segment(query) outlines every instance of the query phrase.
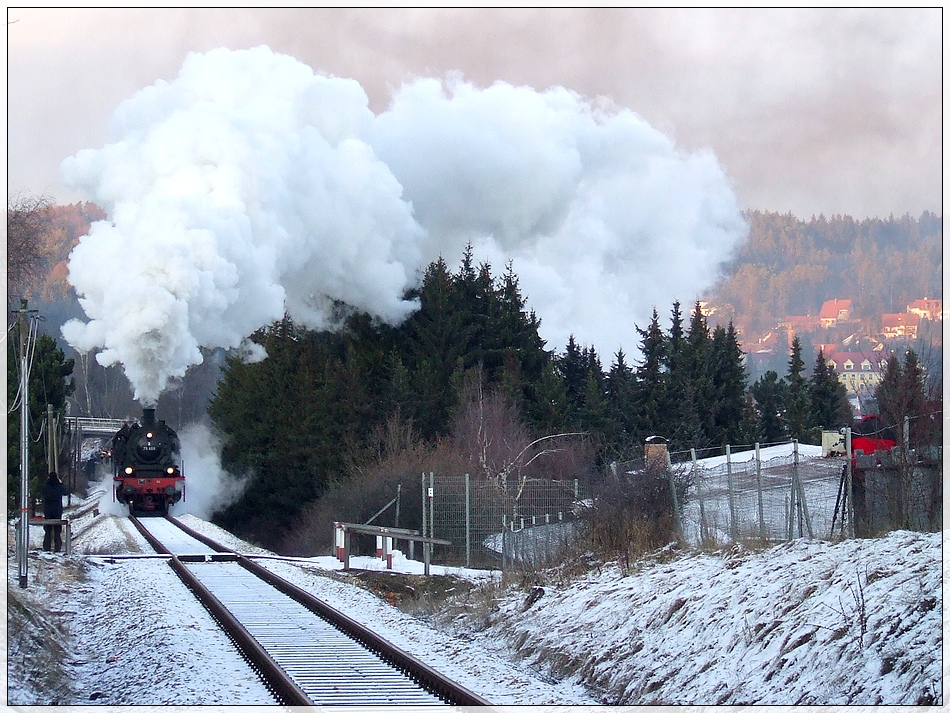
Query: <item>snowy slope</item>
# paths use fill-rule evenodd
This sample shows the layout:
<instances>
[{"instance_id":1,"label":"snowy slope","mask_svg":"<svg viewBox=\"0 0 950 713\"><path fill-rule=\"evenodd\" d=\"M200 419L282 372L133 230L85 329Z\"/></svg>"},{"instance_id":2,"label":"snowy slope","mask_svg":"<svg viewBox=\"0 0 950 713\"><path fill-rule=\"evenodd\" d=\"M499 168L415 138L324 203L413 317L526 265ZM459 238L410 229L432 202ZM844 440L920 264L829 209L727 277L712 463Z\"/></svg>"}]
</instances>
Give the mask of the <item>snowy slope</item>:
<instances>
[{"instance_id":1,"label":"snowy slope","mask_svg":"<svg viewBox=\"0 0 950 713\"><path fill-rule=\"evenodd\" d=\"M739 547L716 554L669 554L626 574L614 565L565 585L543 586L543 595L526 609L526 595L502 597L488 624L481 618L478 642L509 647L533 665L553 676L577 679L603 691L608 701L620 704L827 704L831 705L930 704L942 701L942 605L941 542L939 533L895 532L878 540L850 540L838 544L799 540L755 553ZM456 630L470 629L477 624L471 614L458 614L454 622Z\"/></svg>"}]
</instances>

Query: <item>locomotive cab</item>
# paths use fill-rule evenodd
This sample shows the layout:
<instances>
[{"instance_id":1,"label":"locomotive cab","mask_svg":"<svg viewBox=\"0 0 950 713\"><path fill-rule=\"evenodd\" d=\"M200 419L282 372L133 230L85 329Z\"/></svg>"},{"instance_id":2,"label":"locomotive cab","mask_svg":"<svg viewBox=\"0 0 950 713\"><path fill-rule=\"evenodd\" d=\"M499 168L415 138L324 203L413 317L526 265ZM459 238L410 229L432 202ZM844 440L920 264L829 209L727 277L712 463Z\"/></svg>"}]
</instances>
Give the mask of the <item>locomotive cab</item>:
<instances>
[{"instance_id":1,"label":"locomotive cab","mask_svg":"<svg viewBox=\"0 0 950 713\"><path fill-rule=\"evenodd\" d=\"M112 443L115 499L128 506L131 514L166 514L170 506L182 499L184 495L184 480L180 460L180 442L176 432L162 420L155 420L155 408L144 408L142 423L127 423L114 435Z\"/></svg>"}]
</instances>

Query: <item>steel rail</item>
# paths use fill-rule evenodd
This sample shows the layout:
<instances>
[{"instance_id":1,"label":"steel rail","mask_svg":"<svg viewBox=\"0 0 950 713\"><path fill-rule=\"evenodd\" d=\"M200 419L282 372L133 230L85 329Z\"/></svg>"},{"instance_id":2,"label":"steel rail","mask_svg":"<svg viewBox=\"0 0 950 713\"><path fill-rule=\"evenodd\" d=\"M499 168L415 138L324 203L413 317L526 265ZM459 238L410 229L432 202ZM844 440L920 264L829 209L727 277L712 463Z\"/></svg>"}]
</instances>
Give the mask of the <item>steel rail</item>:
<instances>
[{"instance_id":1,"label":"steel rail","mask_svg":"<svg viewBox=\"0 0 950 713\"><path fill-rule=\"evenodd\" d=\"M258 673L265 684L279 700L280 704L294 706L313 706L312 702L294 680L283 671L257 641L233 615L187 568L177 556L172 553L140 523L138 518L130 516L131 522L157 552L169 556L169 564L184 583L201 602L235 644L248 662Z\"/></svg>"},{"instance_id":2,"label":"steel rail","mask_svg":"<svg viewBox=\"0 0 950 713\"><path fill-rule=\"evenodd\" d=\"M366 627L304 590L255 562L248 556L235 553L239 564L312 612L330 623L420 684L451 705L462 706L491 706L489 702L393 644ZM186 533L218 552L233 553L231 549L196 531L170 516L165 516Z\"/></svg>"}]
</instances>

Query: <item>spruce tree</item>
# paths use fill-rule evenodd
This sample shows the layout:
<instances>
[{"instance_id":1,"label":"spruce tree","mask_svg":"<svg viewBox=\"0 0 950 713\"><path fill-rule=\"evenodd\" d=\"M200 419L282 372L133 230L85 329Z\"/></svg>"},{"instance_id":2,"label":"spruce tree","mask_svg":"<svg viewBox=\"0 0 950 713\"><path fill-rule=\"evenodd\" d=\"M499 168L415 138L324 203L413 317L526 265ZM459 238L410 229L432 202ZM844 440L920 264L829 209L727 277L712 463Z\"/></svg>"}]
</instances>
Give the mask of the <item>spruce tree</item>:
<instances>
[{"instance_id":1,"label":"spruce tree","mask_svg":"<svg viewBox=\"0 0 950 713\"><path fill-rule=\"evenodd\" d=\"M28 382L29 396L27 410L31 431L31 441L35 441L40 435L39 428L47 419L47 405L52 405L55 414L63 415L67 396L73 393L75 386L71 379L75 361L71 358L67 359L55 339L45 334L38 334L30 351L31 355ZM20 371L21 365L19 331L15 329L10 332L8 343L8 359L7 394L8 402L7 437L8 459L7 484L8 509L11 513L17 505L21 488L21 472L19 399ZM28 450L30 482L30 492L39 493L48 472L48 456L44 437L42 448L33 443Z\"/></svg>"},{"instance_id":2,"label":"spruce tree","mask_svg":"<svg viewBox=\"0 0 950 713\"><path fill-rule=\"evenodd\" d=\"M809 392L811 407L810 425L816 429L832 429L852 423L853 417L844 384L837 378L834 368L827 363L822 349L818 351L814 369L809 381Z\"/></svg>"},{"instance_id":3,"label":"spruce tree","mask_svg":"<svg viewBox=\"0 0 950 713\"><path fill-rule=\"evenodd\" d=\"M789 437L785 420L785 399L787 391L787 385L774 370L769 370L750 387L750 393L754 399L758 422L758 442L769 444L783 441Z\"/></svg>"},{"instance_id":4,"label":"spruce tree","mask_svg":"<svg viewBox=\"0 0 950 713\"><path fill-rule=\"evenodd\" d=\"M635 370L635 380L634 395L637 419L635 429L641 439L653 435L661 435L668 439L667 426L665 392L664 362L666 354L666 338L659 326L658 312L654 308L650 324L646 329L636 328L641 338L640 344L641 362Z\"/></svg>"},{"instance_id":5,"label":"spruce tree","mask_svg":"<svg viewBox=\"0 0 950 713\"><path fill-rule=\"evenodd\" d=\"M696 302L690 321L689 331L686 336L685 360L686 366L686 395L687 401L684 411L687 421L685 425L684 439L691 447L704 448L711 444L710 436L714 431L712 415L713 387L711 369L711 341L707 321L701 310L700 302Z\"/></svg>"},{"instance_id":6,"label":"spruce tree","mask_svg":"<svg viewBox=\"0 0 950 713\"><path fill-rule=\"evenodd\" d=\"M633 392L634 386L634 371L626 362L626 357L622 349L618 349L606 379L607 405L608 413L614 431L607 435L607 441L614 451L619 453L627 449L635 429L634 417L635 413Z\"/></svg>"},{"instance_id":7,"label":"spruce tree","mask_svg":"<svg viewBox=\"0 0 950 713\"><path fill-rule=\"evenodd\" d=\"M896 356L891 356L887 361L883 378L875 392L881 416L887 426L892 426L899 439L903 440L903 425L906 417L910 430L910 447L914 448L920 445L933 445L935 429L932 428L923 369L915 350L907 350L902 363Z\"/></svg>"},{"instance_id":8,"label":"spruce tree","mask_svg":"<svg viewBox=\"0 0 950 713\"><path fill-rule=\"evenodd\" d=\"M740 443L739 431L745 404L746 378L744 359L737 333L731 321L727 328L718 325L713 333L712 344L713 394L713 420L715 431L712 437L714 442L722 445Z\"/></svg>"},{"instance_id":9,"label":"spruce tree","mask_svg":"<svg viewBox=\"0 0 950 713\"><path fill-rule=\"evenodd\" d=\"M788 366L787 385L785 404L786 420L790 437L808 444L814 440L814 434L810 426L810 419L811 404L808 383L804 374L804 362L801 355L802 350L799 338L795 336L793 340Z\"/></svg>"},{"instance_id":10,"label":"spruce tree","mask_svg":"<svg viewBox=\"0 0 950 713\"><path fill-rule=\"evenodd\" d=\"M451 275L442 257L427 267L419 292L420 307L404 324L399 331L404 364L409 371L414 397L412 411L404 415L412 417L423 436L429 438L446 433L452 410L455 406L454 391L451 386L452 375L466 355L474 338L475 328L467 318L457 278Z\"/></svg>"},{"instance_id":11,"label":"spruce tree","mask_svg":"<svg viewBox=\"0 0 950 713\"><path fill-rule=\"evenodd\" d=\"M686 343L680 302L674 301L671 313L671 326L668 334L664 374L665 395L668 411L666 415L666 429L669 433L672 447L681 449L687 445L682 436L690 430L688 412L688 367L686 353Z\"/></svg>"},{"instance_id":12,"label":"spruce tree","mask_svg":"<svg viewBox=\"0 0 950 713\"><path fill-rule=\"evenodd\" d=\"M568 407L569 417L573 423L579 423L578 419L582 406L587 384L588 363L586 353L577 345L573 335L570 335L563 355L558 358L557 367L564 384Z\"/></svg>"}]
</instances>

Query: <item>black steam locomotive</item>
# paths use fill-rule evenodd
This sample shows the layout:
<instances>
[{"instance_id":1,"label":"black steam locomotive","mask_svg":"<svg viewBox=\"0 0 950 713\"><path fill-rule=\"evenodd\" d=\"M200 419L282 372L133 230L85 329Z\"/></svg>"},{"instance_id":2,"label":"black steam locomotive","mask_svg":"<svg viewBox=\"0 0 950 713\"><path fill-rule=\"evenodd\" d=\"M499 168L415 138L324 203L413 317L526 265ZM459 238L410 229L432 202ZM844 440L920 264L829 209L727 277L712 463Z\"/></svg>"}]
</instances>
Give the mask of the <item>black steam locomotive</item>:
<instances>
[{"instance_id":1,"label":"black steam locomotive","mask_svg":"<svg viewBox=\"0 0 950 713\"><path fill-rule=\"evenodd\" d=\"M181 471L180 442L177 433L162 420L155 420L155 408L144 408L142 423L126 423L112 438L112 452L114 495L119 502L128 505L130 514L167 514L169 507L183 498L185 479Z\"/></svg>"}]
</instances>

